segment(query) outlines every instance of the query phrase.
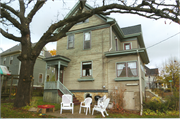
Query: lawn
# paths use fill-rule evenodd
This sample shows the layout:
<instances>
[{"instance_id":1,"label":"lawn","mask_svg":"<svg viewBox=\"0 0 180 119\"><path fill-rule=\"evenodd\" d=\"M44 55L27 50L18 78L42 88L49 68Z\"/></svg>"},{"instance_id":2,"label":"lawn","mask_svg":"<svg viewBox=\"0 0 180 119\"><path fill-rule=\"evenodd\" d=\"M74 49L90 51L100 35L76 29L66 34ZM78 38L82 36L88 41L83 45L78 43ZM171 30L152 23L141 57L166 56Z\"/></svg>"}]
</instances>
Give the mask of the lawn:
<instances>
[{"instance_id":1,"label":"lawn","mask_svg":"<svg viewBox=\"0 0 180 119\"><path fill-rule=\"evenodd\" d=\"M21 108L15 108L13 107L13 103L2 103L1 106L1 117L4 118L43 118L41 117L50 118L56 118L56 117L48 115L46 115L40 116L40 113L34 112L29 112L28 109L30 109L32 107L38 107L36 106L41 105L48 104L55 105L55 109L58 110L60 109L60 104L52 103L43 102L43 97L33 97L30 106L28 106ZM152 112L144 111L143 115L141 116L140 117L139 113L133 113L129 112L125 113L115 113L110 110L108 110L109 116L106 116L106 118L179 118L179 112L177 111L167 111L166 113ZM96 118L102 118L100 113Z\"/></svg>"}]
</instances>

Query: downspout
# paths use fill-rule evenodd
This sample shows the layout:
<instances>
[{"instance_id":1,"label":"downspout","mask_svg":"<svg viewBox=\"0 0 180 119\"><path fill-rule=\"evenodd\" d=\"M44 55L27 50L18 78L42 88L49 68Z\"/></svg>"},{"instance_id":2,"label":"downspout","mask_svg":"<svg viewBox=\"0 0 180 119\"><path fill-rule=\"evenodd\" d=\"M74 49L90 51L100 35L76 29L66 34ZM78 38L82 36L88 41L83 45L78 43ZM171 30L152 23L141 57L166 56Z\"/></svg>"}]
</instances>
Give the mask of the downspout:
<instances>
[{"instance_id":1,"label":"downspout","mask_svg":"<svg viewBox=\"0 0 180 119\"><path fill-rule=\"evenodd\" d=\"M116 22L110 26L110 34L111 46L109 50L109 52L112 48L112 26L116 24Z\"/></svg>"},{"instance_id":2,"label":"downspout","mask_svg":"<svg viewBox=\"0 0 180 119\"><path fill-rule=\"evenodd\" d=\"M143 105L142 92L142 88L141 75L140 61L140 58L138 50L137 49L138 58L138 62L139 76L139 82L140 96L140 115L142 115L143 111Z\"/></svg>"}]
</instances>

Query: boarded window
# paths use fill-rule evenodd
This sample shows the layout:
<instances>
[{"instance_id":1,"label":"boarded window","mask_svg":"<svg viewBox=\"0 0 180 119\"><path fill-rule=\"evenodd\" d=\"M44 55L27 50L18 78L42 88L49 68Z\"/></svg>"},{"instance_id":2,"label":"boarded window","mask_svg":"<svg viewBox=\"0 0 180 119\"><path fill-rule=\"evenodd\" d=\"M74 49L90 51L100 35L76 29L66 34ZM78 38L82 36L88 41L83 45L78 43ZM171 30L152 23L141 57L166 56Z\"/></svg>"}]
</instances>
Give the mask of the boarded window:
<instances>
[{"instance_id":1,"label":"boarded window","mask_svg":"<svg viewBox=\"0 0 180 119\"><path fill-rule=\"evenodd\" d=\"M82 65L82 76L91 76L92 74L92 62L83 62Z\"/></svg>"},{"instance_id":2,"label":"boarded window","mask_svg":"<svg viewBox=\"0 0 180 119\"><path fill-rule=\"evenodd\" d=\"M68 49L74 48L74 34L72 34L68 36Z\"/></svg>"},{"instance_id":3,"label":"boarded window","mask_svg":"<svg viewBox=\"0 0 180 119\"><path fill-rule=\"evenodd\" d=\"M125 63L118 63L117 66L117 77L132 77L137 76L137 62L127 62Z\"/></svg>"},{"instance_id":4,"label":"boarded window","mask_svg":"<svg viewBox=\"0 0 180 119\"><path fill-rule=\"evenodd\" d=\"M84 49L89 49L91 46L91 36L90 32L86 32L85 34L84 32Z\"/></svg>"},{"instance_id":5,"label":"boarded window","mask_svg":"<svg viewBox=\"0 0 180 119\"><path fill-rule=\"evenodd\" d=\"M42 83L43 79L43 74L39 74L39 83Z\"/></svg>"}]
</instances>

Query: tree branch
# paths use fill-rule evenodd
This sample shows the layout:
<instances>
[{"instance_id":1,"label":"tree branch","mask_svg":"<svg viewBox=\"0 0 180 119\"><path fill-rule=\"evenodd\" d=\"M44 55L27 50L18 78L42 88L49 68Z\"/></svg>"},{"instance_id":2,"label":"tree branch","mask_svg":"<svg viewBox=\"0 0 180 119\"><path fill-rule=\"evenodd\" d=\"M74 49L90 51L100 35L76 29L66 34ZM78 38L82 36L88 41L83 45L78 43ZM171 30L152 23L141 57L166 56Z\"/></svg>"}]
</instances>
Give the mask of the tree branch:
<instances>
[{"instance_id":1,"label":"tree branch","mask_svg":"<svg viewBox=\"0 0 180 119\"><path fill-rule=\"evenodd\" d=\"M8 10L14 14L18 17L19 17L19 12L16 11L11 7L3 3L2 2L1 7Z\"/></svg>"},{"instance_id":2,"label":"tree branch","mask_svg":"<svg viewBox=\"0 0 180 119\"><path fill-rule=\"evenodd\" d=\"M19 0L20 10L19 14L20 13L19 17L21 21L21 24L25 24L23 23L25 19L24 20L25 16L24 18L25 8L24 1L23 0Z\"/></svg>"},{"instance_id":3,"label":"tree branch","mask_svg":"<svg viewBox=\"0 0 180 119\"><path fill-rule=\"evenodd\" d=\"M0 27L0 31L3 36L9 39L16 41L21 42L21 38L19 37L17 37L12 34L6 32L2 29Z\"/></svg>"},{"instance_id":4,"label":"tree branch","mask_svg":"<svg viewBox=\"0 0 180 119\"><path fill-rule=\"evenodd\" d=\"M32 19L37 12L44 4L47 0L43 0L45 1L37 1L34 7L30 12L27 17L28 19L28 25L32 20Z\"/></svg>"},{"instance_id":5,"label":"tree branch","mask_svg":"<svg viewBox=\"0 0 180 119\"><path fill-rule=\"evenodd\" d=\"M1 9L1 17L4 18L5 18L9 21L17 28L20 30L24 29L22 28L21 25L15 18L11 17L11 16L5 9Z\"/></svg>"}]
</instances>

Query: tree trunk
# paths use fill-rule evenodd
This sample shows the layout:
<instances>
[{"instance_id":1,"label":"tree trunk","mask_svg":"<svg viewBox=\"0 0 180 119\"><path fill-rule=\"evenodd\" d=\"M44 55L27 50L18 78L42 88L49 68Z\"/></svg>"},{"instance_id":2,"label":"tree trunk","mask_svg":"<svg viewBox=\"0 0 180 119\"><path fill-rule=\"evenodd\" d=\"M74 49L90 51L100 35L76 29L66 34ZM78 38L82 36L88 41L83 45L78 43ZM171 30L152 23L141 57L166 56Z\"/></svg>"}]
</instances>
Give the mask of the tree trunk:
<instances>
[{"instance_id":1,"label":"tree trunk","mask_svg":"<svg viewBox=\"0 0 180 119\"><path fill-rule=\"evenodd\" d=\"M32 79L33 81L33 71L35 62L34 58L33 60L29 58L23 58L22 60L21 58L21 63L20 76L18 84L16 97L14 103L14 107L22 107L30 104L30 90L31 84L30 86Z\"/></svg>"}]
</instances>

